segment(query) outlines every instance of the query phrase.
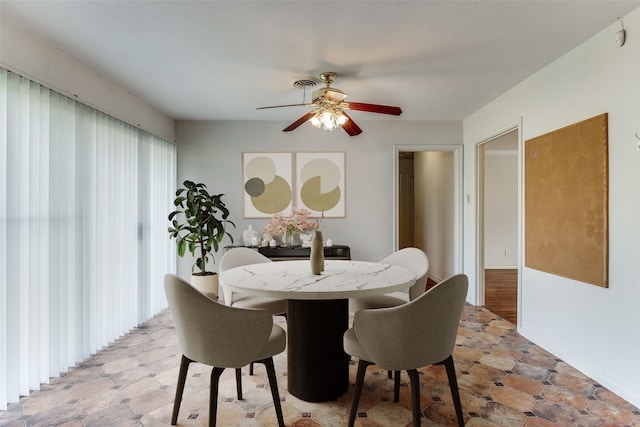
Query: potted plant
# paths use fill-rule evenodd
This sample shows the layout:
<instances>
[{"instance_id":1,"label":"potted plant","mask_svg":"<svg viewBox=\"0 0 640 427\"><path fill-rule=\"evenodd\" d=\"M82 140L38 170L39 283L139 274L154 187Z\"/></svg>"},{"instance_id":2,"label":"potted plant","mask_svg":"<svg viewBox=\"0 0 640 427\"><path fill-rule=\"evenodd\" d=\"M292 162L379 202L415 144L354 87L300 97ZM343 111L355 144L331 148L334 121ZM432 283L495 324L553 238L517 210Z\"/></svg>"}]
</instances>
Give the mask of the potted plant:
<instances>
[{"instance_id":1,"label":"potted plant","mask_svg":"<svg viewBox=\"0 0 640 427\"><path fill-rule=\"evenodd\" d=\"M235 227L234 223L227 219L230 213L222 200L223 194L213 195L209 194L205 184L187 180L183 182L184 187L177 190L174 203L176 210L170 213L168 218L172 225L168 229L171 238L176 238L177 250L180 257L184 256L187 250L196 258L192 270L192 285L204 293L218 295L218 285L217 274L206 270L206 265L209 260L216 261L212 251L217 252L220 244L226 235L233 244L233 237L224 229L229 224Z\"/></svg>"}]
</instances>

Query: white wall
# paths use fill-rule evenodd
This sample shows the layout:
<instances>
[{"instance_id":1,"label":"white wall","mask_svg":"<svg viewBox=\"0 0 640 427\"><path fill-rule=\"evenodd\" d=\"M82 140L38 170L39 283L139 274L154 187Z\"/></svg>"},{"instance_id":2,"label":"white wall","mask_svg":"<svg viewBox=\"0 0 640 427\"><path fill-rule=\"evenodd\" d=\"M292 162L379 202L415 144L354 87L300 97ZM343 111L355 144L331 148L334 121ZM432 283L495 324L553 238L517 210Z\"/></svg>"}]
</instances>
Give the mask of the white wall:
<instances>
[{"instance_id":1,"label":"white wall","mask_svg":"<svg viewBox=\"0 0 640 427\"><path fill-rule=\"evenodd\" d=\"M323 237L332 239L335 244L345 244L351 247L352 258L362 260L380 260L393 251L394 207L394 145L454 145L462 142L462 122L406 122L401 120L379 121L357 120L364 132L356 137L350 137L343 131L324 132L305 124L292 132L281 132L288 123L260 122L203 122L177 121L178 157L178 182L189 179L206 183L211 191L226 194L224 200L230 209L232 218L237 227L233 234L237 242L241 242L241 232L250 224L259 231L269 220L243 219L242 214L242 174L241 159L243 151L289 151L293 152L316 151L346 151L346 219L325 219L322 223ZM190 259L179 260L179 274L184 277L190 274Z\"/></svg>"},{"instance_id":2,"label":"white wall","mask_svg":"<svg viewBox=\"0 0 640 427\"><path fill-rule=\"evenodd\" d=\"M518 155L517 151L485 150L484 165L484 268L518 268L518 263Z\"/></svg>"},{"instance_id":3,"label":"white wall","mask_svg":"<svg viewBox=\"0 0 640 427\"><path fill-rule=\"evenodd\" d=\"M173 119L104 78L51 45L40 40L20 29L0 15L0 65L25 77L37 82L130 124L167 140L175 141L175 123Z\"/></svg>"},{"instance_id":4,"label":"white wall","mask_svg":"<svg viewBox=\"0 0 640 427\"><path fill-rule=\"evenodd\" d=\"M414 165L414 203L415 209L414 236L415 246L424 250L429 258L429 276L438 282L454 274L454 220L454 157L452 152L434 152L415 152Z\"/></svg>"},{"instance_id":5,"label":"white wall","mask_svg":"<svg viewBox=\"0 0 640 427\"><path fill-rule=\"evenodd\" d=\"M464 136L466 153L465 164L465 192L471 196L471 204L475 204L475 147L481 141L521 120L523 141L605 112L609 113L609 288L598 287L524 267L522 271L521 296L522 303L520 333L539 344L634 404L640 406L640 255L640 190L640 152L636 148L635 133L640 130L640 8L623 18L628 36L626 44L621 48L614 45L614 33L620 29L617 22L501 96L464 120ZM465 232L465 272L475 274L477 265L474 255L475 235ZM475 230L475 213L469 208L465 212L465 230Z\"/></svg>"}]
</instances>

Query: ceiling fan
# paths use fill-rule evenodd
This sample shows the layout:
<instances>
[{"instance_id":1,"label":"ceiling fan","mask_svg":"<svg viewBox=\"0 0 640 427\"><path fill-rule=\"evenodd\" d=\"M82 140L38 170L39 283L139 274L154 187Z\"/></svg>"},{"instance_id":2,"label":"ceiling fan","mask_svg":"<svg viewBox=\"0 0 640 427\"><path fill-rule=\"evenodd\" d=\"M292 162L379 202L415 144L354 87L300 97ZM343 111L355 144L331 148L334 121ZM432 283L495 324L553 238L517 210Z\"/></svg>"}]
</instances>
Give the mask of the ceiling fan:
<instances>
[{"instance_id":1,"label":"ceiling fan","mask_svg":"<svg viewBox=\"0 0 640 427\"><path fill-rule=\"evenodd\" d=\"M335 72L324 72L320 74L320 79L326 86L313 91L311 103L306 103L261 107L256 109L265 109L298 106L314 107L314 109L301 117L283 130L285 132L291 131L308 121L316 127L329 131L341 127L351 136L359 135L363 131L349 116L345 110L354 110L399 116L402 112L400 107L356 102L346 102L345 100L348 94L337 88L331 87L336 77ZM304 87L315 84L316 79L312 78L303 81L300 86Z\"/></svg>"}]
</instances>

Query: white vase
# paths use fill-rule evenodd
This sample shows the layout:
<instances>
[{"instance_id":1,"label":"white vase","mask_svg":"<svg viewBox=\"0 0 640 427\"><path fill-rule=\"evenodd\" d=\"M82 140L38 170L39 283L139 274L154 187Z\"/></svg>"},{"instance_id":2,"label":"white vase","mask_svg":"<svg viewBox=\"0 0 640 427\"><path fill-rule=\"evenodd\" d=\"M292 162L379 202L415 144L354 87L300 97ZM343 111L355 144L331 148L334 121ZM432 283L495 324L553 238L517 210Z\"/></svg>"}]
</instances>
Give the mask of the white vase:
<instances>
[{"instance_id":1,"label":"white vase","mask_svg":"<svg viewBox=\"0 0 640 427\"><path fill-rule=\"evenodd\" d=\"M243 233L243 239L244 245L248 247L253 246L257 246L258 242L258 234L256 230L255 231L250 223L248 227Z\"/></svg>"}]
</instances>

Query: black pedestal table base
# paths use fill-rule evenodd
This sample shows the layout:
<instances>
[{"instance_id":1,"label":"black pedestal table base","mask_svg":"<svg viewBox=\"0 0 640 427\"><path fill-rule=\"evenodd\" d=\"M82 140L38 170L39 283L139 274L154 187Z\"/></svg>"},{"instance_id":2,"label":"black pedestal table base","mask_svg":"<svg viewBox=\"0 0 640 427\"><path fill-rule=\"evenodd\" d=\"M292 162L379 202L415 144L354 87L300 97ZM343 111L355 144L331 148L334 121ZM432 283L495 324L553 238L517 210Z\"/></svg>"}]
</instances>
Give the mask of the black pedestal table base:
<instances>
[{"instance_id":1,"label":"black pedestal table base","mask_svg":"<svg viewBox=\"0 0 640 427\"><path fill-rule=\"evenodd\" d=\"M291 394L305 401L316 402L334 400L346 392L349 386L349 357L343 350L343 335L348 327L348 299L338 300L289 300L287 318L288 350L288 389Z\"/></svg>"}]
</instances>

